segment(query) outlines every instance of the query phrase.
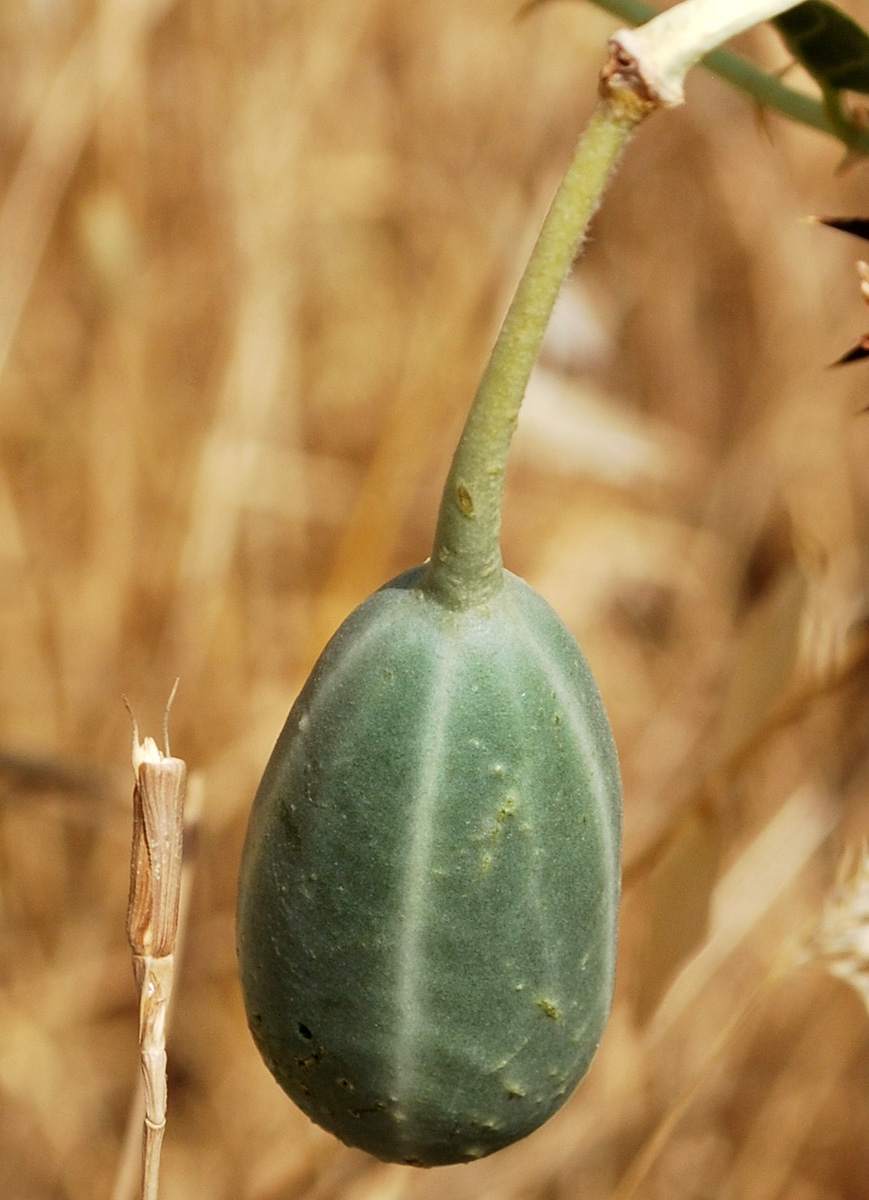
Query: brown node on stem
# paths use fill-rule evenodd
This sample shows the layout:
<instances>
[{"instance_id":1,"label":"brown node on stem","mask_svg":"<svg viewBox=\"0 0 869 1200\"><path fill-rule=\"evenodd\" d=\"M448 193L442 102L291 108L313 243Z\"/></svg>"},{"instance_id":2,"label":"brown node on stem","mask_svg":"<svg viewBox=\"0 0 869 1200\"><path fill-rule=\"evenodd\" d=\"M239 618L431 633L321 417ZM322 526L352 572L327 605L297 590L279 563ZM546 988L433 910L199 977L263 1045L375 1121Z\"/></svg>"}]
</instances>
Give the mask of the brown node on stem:
<instances>
[{"instance_id":1,"label":"brown node on stem","mask_svg":"<svg viewBox=\"0 0 869 1200\"><path fill-rule=\"evenodd\" d=\"M646 77L637 58L632 54L615 38L608 43L609 58L601 72L599 80L599 94L603 99L612 100L617 98L623 104L634 98L641 111L649 112L663 105L663 100L653 85Z\"/></svg>"}]
</instances>

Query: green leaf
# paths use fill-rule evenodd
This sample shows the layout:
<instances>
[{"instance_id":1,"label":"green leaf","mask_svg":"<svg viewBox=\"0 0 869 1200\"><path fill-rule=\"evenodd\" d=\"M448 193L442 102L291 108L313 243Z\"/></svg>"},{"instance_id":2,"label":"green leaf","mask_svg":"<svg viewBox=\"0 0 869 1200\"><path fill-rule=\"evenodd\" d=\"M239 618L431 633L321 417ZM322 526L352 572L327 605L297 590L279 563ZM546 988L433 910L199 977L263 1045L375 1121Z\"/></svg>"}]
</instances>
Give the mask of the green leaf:
<instances>
[{"instance_id":1,"label":"green leaf","mask_svg":"<svg viewBox=\"0 0 869 1200\"><path fill-rule=\"evenodd\" d=\"M824 90L837 90L844 89L869 94L869 36L860 25L833 5L816 0L810 0L794 7L773 20L772 24L777 28L790 52Z\"/></svg>"}]
</instances>

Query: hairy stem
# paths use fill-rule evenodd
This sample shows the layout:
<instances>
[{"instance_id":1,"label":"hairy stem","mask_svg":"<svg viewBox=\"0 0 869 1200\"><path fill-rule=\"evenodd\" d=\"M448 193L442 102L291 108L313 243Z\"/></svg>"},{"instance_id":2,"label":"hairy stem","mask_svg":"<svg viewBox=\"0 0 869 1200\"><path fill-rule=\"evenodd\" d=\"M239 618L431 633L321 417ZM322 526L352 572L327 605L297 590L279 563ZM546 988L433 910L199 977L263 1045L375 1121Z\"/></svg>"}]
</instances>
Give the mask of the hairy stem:
<instances>
[{"instance_id":1,"label":"hairy stem","mask_svg":"<svg viewBox=\"0 0 869 1200\"><path fill-rule=\"evenodd\" d=\"M576 254L611 173L631 133L651 107L628 89L601 101L586 130L550 208L505 319L473 403L445 485L432 556L422 585L450 609L465 609L485 602L501 588L500 513L508 449L526 388L557 294Z\"/></svg>"},{"instance_id":2,"label":"hairy stem","mask_svg":"<svg viewBox=\"0 0 869 1200\"><path fill-rule=\"evenodd\" d=\"M431 560L420 585L446 607L461 611L484 603L501 589L500 516L508 451L523 397L556 298L615 165L635 126L654 109L682 103L684 75L705 53L736 34L789 8L790 0L684 0L636 29L620 29L610 41L610 58L601 75L601 99L550 208L501 330L476 394L445 484Z\"/></svg>"}]
</instances>

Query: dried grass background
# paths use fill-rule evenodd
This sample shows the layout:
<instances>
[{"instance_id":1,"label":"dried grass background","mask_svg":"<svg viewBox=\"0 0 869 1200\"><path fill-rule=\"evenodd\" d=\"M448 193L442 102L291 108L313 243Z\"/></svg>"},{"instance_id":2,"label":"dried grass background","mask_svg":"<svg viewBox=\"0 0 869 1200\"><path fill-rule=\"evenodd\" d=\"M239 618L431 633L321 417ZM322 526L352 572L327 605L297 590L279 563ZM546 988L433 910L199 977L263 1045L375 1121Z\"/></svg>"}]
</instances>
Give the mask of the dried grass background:
<instances>
[{"instance_id":1,"label":"dried grass background","mask_svg":"<svg viewBox=\"0 0 869 1200\"><path fill-rule=\"evenodd\" d=\"M126 692L145 731L157 733L172 679L182 677L171 732L203 795L170 1053L169 1112L162 1185L163 1200L595 1200L613 1197L822 1200L865 1197L869 1175L869 1019L854 983L865 983L867 902L833 890L840 855L869 832L869 681L865 645L869 432L867 368L826 369L867 327L853 268L860 244L800 220L807 213L869 215L868 168L835 175L841 152L829 140L758 113L714 79L692 76L686 108L653 118L633 143L558 312L516 441L505 512L504 559L550 600L585 646L612 716L625 776L625 884L618 987L613 1017L590 1076L558 1117L525 1142L473 1166L423 1172L376 1163L310 1125L273 1084L246 1031L234 969L233 916L237 856L257 778L302 679L335 624L382 580L427 556L440 484L475 382L546 205L592 105L610 19L585 4L552 4L520 23L512 0L11 0L0 7L0 1186L3 1200L119 1200L123 1137L137 1082L136 999L124 932L132 781ZM773 33L760 30L744 46L771 69L786 61ZM854 0L848 11L869 22L869 2Z\"/></svg>"}]
</instances>

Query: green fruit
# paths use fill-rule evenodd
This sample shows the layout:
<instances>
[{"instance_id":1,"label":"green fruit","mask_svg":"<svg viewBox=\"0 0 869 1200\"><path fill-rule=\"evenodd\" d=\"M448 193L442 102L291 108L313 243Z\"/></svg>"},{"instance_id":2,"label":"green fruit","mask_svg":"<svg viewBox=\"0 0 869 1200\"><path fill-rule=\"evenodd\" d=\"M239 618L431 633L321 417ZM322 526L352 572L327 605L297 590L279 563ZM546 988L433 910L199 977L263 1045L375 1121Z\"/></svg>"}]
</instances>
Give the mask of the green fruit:
<instances>
[{"instance_id":1,"label":"green fruit","mask_svg":"<svg viewBox=\"0 0 869 1200\"><path fill-rule=\"evenodd\" d=\"M575 640L545 602L517 577L502 572L502 586L486 603L452 611L426 589L423 567L388 583L352 614L330 641L288 718L256 796L242 864L238 914L238 953L248 1020L259 1049L278 1082L310 1117L345 1141L386 1159L428 1166L479 1158L529 1133L562 1105L587 1069L607 1019L613 985L619 879L619 777L613 742L593 678Z\"/></svg>"},{"instance_id":2,"label":"green fruit","mask_svg":"<svg viewBox=\"0 0 869 1200\"><path fill-rule=\"evenodd\" d=\"M240 975L249 1024L260 1051L279 1083L310 1117L349 1143L388 1160L428 1166L477 1159L531 1132L564 1103L586 1069L602 1035L613 988L619 884L620 787L615 747L595 683L575 640L540 596L502 568L499 533L507 454L525 387L555 297L621 146L645 107L604 102L593 119L547 217L475 397L445 485L431 560L380 589L349 617L330 641L287 719L256 796L242 859L237 928Z\"/></svg>"}]
</instances>

